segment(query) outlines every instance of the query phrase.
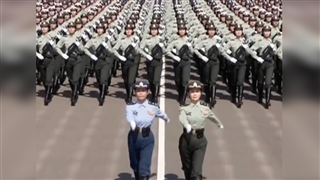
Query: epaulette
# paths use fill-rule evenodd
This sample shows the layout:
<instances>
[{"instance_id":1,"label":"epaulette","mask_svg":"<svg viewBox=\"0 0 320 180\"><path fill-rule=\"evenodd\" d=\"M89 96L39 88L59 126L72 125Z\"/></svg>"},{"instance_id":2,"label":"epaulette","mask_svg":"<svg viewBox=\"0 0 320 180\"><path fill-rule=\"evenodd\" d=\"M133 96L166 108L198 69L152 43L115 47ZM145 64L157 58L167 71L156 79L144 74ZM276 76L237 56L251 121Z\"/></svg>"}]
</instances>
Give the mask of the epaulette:
<instances>
[{"instance_id":1,"label":"epaulette","mask_svg":"<svg viewBox=\"0 0 320 180\"><path fill-rule=\"evenodd\" d=\"M183 103L185 104L180 104L180 107L185 107L191 105L188 103Z\"/></svg>"},{"instance_id":2,"label":"epaulette","mask_svg":"<svg viewBox=\"0 0 320 180\"><path fill-rule=\"evenodd\" d=\"M209 106L208 103L204 102L205 101L200 101L200 105L207 106Z\"/></svg>"},{"instance_id":3,"label":"epaulette","mask_svg":"<svg viewBox=\"0 0 320 180\"><path fill-rule=\"evenodd\" d=\"M148 104L155 106L159 108L160 108L158 104L154 102L149 101Z\"/></svg>"},{"instance_id":4,"label":"epaulette","mask_svg":"<svg viewBox=\"0 0 320 180\"><path fill-rule=\"evenodd\" d=\"M132 105L136 104L136 102L127 102L127 105Z\"/></svg>"},{"instance_id":5,"label":"epaulette","mask_svg":"<svg viewBox=\"0 0 320 180\"><path fill-rule=\"evenodd\" d=\"M257 34L257 32L254 32L250 35L253 36Z\"/></svg>"}]
</instances>

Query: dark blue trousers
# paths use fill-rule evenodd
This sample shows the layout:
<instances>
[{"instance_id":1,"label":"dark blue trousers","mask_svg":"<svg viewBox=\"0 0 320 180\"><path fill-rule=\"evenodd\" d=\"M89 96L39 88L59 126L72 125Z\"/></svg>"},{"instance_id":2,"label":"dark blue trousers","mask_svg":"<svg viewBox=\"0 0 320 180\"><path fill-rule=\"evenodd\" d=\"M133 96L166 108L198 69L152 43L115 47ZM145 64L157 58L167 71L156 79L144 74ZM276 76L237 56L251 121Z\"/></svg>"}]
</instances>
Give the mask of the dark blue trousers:
<instances>
[{"instance_id":1,"label":"dark blue trousers","mask_svg":"<svg viewBox=\"0 0 320 180\"><path fill-rule=\"evenodd\" d=\"M139 172L140 176L144 177L149 176L150 176L150 170L154 145L154 136L152 132L153 131L150 131L150 135L147 137L142 137L141 132L138 136L136 140L134 140L134 133L135 132L131 131L128 134L128 145L130 162L130 166L133 170L134 171Z\"/></svg>"}]
</instances>

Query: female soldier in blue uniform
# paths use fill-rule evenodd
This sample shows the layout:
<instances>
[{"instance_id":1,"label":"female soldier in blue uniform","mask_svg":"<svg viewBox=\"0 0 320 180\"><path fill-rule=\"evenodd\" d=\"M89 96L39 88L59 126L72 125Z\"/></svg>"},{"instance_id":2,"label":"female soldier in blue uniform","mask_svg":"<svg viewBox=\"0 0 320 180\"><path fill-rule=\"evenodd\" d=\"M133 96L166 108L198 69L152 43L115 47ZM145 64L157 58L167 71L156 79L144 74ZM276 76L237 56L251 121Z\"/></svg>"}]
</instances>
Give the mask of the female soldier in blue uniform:
<instances>
[{"instance_id":1,"label":"female soldier in blue uniform","mask_svg":"<svg viewBox=\"0 0 320 180\"><path fill-rule=\"evenodd\" d=\"M150 170L153 150L154 148L154 136L151 130L152 123L155 117L159 117L163 119L167 122L169 122L169 119L166 114L161 111L158 105L153 102L147 100L147 96L149 92L149 83L142 81L140 81L135 84L135 93L137 97L137 101L133 103L133 102L127 104L126 109L126 118L130 125L131 129L128 134L128 144L130 163L131 168L133 169L136 180L148 180L150 175Z\"/></svg>"}]
</instances>

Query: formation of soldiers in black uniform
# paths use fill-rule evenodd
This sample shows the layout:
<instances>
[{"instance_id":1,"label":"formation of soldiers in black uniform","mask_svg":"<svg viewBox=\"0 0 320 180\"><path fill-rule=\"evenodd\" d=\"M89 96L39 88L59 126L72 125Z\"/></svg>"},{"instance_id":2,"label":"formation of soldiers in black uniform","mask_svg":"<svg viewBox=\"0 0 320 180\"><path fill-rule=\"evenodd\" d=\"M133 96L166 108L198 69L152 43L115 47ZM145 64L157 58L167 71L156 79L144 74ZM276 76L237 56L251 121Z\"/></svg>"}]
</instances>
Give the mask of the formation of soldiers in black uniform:
<instances>
[{"instance_id":1,"label":"formation of soldiers in black uniform","mask_svg":"<svg viewBox=\"0 0 320 180\"><path fill-rule=\"evenodd\" d=\"M278 0L252 0L195 0L185 1L175 0L166 3L160 8L160 1L128 0L43 0L36 3L37 63L37 84L45 87L44 105L48 105L61 86L68 79L72 92L71 105L75 105L80 95L82 95L90 77L95 77L100 88L99 105L103 106L108 89L113 77L117 75L117 69L121 68L127 94L126 100L127 104L132 101L133 88L141 60L145 58L149 83L152 96L150 100L157 103L159 92L162 65L166 56L168 61L173 60L176 86L179 95L178 100L181 105L185 104L187 95L187 88L190 78L192 60L196 64L201 82L204 86L205 100L212 108L216 103L217 80L219 75L228 88L233 103L240 108L243 103L243 86L245 82L251 84L252 92L257 94L258 103L263 103L266 108L270 107L271 88L274 83L278 93L282 94L282 2Z\"/></svg>"}]
</instances>

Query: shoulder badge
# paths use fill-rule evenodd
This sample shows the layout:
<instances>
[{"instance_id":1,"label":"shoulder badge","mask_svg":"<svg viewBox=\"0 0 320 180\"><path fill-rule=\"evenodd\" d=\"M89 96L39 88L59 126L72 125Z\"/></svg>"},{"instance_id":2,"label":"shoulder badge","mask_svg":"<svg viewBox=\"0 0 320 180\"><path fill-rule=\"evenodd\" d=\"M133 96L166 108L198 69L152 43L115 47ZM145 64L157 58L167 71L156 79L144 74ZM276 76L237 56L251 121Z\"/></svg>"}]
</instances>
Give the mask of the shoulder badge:
<instances>
[{"instance_id":1,"label":"shoulder badge","mask_svg":"<svg viewBox=\"0 0 320 180\"><path fill-rule=\"evenodd\" d=\"M207 106L209 105L203 101L202 102L201 100L200 105Z\"/></svg>"},{"instance_id":2,"label":"shoulder badge","mask_svg":"<svg viewBox=\"0 0 320 180\"><path fill-rule=\"evenodd\" d=\"M183 104L181 104L180 107L185 107L190 105L187 103Z\"/></svg>"},{"instance_id":3,"label":"shoulder badge","mask_svg":"<svg viewBox=\"0 0 320 180\"><path fill-rule=\"evenodd\" d=\"M148 104L155 106L159 108L161 107L157 106L159 105L153 102L149 101Z\"/></svg>"},{"instance_id":4,"label":"shoulder badge","mask_svg":"<svg viewBox=\"0 0 320 180\"><path fill-rule=\"evenodd\" d=\"M132 105L136 104L136 102L127 102L127 105Z\"/></svg>"}]
</instances>

